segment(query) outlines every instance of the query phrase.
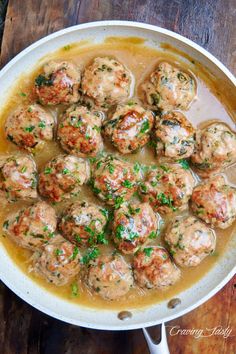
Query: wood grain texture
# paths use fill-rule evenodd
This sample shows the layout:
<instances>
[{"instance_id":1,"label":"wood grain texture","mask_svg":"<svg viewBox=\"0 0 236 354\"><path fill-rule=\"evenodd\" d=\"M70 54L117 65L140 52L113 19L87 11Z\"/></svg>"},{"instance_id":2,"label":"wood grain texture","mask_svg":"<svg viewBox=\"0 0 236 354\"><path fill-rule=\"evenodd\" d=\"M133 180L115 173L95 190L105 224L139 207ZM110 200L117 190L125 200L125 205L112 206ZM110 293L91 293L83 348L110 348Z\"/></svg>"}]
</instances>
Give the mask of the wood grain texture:
<instances>
[{"instance_id":1,"label":"wood grain texture","mask_svg":"<svg viewBox=\"0 0 236 354\"><path fill-rule=\"evenodd\" d=\"M79 23L98 20L113 19L131 20L145 22L164 27L179 33L191 39L204 47L217 57L236 74L236 38L235 27L236 11L235 0L175 0L167 2L166 0L135 0L131 1L123 0L24 0L9 0L1 51L1 65L5 64L20 51L38 39L57 30ZM11 354L111 354L147 354L148 350L141 331L119 332L99 331L76 327L53 319L29 306L1 284L0 289L0 353ZM236 276L215 296L197 309L186 315L169 323L170 326L179 326L183 329L198 329L213 328L217 326L230 327L234 329L234 336L225 339L220 336L196 339L191 336L168 336L171 354L236 354L236 294Z\"/></svg>"}]
</instances>

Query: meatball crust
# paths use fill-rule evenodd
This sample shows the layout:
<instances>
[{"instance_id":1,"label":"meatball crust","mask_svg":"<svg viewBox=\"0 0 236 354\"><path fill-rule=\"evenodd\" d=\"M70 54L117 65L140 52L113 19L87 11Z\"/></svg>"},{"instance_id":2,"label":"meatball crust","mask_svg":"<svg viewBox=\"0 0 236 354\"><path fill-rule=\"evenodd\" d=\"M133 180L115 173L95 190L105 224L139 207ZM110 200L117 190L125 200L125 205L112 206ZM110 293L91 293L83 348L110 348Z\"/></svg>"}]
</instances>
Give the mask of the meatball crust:
<instances>
[{"instance_id":1,"label":"meatball crust","mask_svg":"<svg viewBox=\"0 0 236 354\"><path fill-rule=\"evenodd\" d=\"M44 278L49 282L57 286L62 286L66 284L74 277L79 273L80 269L80 264L81 256L78 247L66 240L60 235L56 235L55 238L48 242L40 251L36 251L34 258L33 271L39 275Z\"/></svg>"},{"instance_id":2,"label":"meatball crust","mask_svg":"<svg viewBox=\"0 0 236 354\"><path fill-rule=\"evenodd\" d=\"M182 70L178 67L167 62L160 62L156 70L151 74L149 80L143 85L143 89L146 97L147 103L152 106L160 109L166 111L177 109L186 110L188 109L196 94L196 83L193 77L188 73Z\"/></svg>"},{"instance_id":3,"label":"meatball crust","mask_svg":"<svg viewBox=\"0 0 236 354\"><path fill-rule=\"evenodd\" d=\"M106 243L104 232L108 219L108 214L107 210L94 204L85 202L75 202L69 206L62 216L60 225L60 229L66 239L80 246L93 245L97 243Z\"/></svg>"},{"instance_id":4,"label":"meatball crust","mask_svg":"<svg viewBox=\"0 0 236 354\"><path fill-rule=\"evenodd\" d=\"M183 210L187 208L189 198L190 198L195 184L195 180L190 170L185 168L181 166L181 164L176 163L174 164L164 164L157 166L153 166L151 170L148 173L144 182L140 184L140 194L143 201L148 203L152 206L154 210L159 212L165 214L175 211L179 211Z\"/></svg>"},{"instance_id":5,"label":"meatball crust","mask_svg":"<svg viewBox=\"0 0 236 354\"><path fill-rule=\"evenodd\" d=\"M16 243L23 248L27 248L33 250L39 249L41 247L51 239L54 235L55 229L56 231L57 221L56 214L54 209L44 201L40 201L29 207L20 210L12 215L5 221L3 225L3 229L4 233L12 239Z\"/></svg>"},{"instance_id":6,"label":"meatball crust","mask_svg":"<svg viewBox=\"0 0 236 354\"><path fill-rule=\"evenodd\" d=\"M160 119L156 121L155 131L156 143L156 151L158 156L163 156L167 158L173 159L188 158L193 154L195 142L195 130L192 125L182 113L173 111L162 115Z\"/></svg>"},{"instance_id":7,"label":"meatball crust","mask_svg":"<svg viewBox=\"0 0 236 354\"><path fill-rule=\"evenodd\" d=\"M236 217L236 189L231 186L226 184L224 177L221 175L216 175L210 179L200 184L194 188L191 199L191 206L193 213L213 227L218 227L224 229L228 227L235 221Z\"/></svg>"},{"instance_id":8,"label":"meatball crust","mask_svg":"<svg viewBox=\"0 0 236 354\"><path fill-rule=\"evenodd\" d=\"M169 247L175 261L179 266L186 267L190 267L200 265L201 261L215 250L216 242L216 237L214 231L208 227L202 222L194 216L188 216L184 218L178 218L174 219L167 229L165 236L165 240Z\"/></svg>"},{"instance_id":9,"label":"meatball crust","mask_svg":"<svg viewBox=\"0 0 236 354\"><path fill-rule=\"evenodd\" d=\"M95 156L103 149L103 143L101 133L101 126L102 122L100 116L93 112L89 111L86 107L82 106L72 106L65 112L63 116L57 132L60 143L63 149L68 152L76 155L80 157Z\"/></svg>"},{"instance_id":10,"label":"meatball crust","mask_svg":"<svg viewBox=\"0 0 236 354\"><path fill-rule=\"evenodd\" d=\"M12 156L4 157L0 157L0 188L1 194L5 197L10 201L16 201L19 199L27 200L28 199L37 199L37 174L36 165L33 159L29 156L18 155L16 156Z\"/></svg>"},{"instance_id":11,"label":"meatball crust","mask_svg":"<svg viewBox=\"0 0 236 354\"><path fill-rule=\"evenodd\" d=\"M214 123L202 130L197 131L196 138L196 148L194 153L191 158L191 161L196 169L199 175L204 178L208 178L210 174L218 172L230 164L236 161L236 137L235 133L230 130L226 124L222 123Z\"/></svg>"},{"instance_id":12,"label":"meatball crust","mask_svg":"<svg viewBox=\"0 0 236 354\"><path fill-rule=\"evenodd\" d=\"M114 215L113 230L113 237L114 241L118 246L119 250L127 254L136 252L139 246L157 237L158 233L159 220L158 216L154 213L152 209L148 203L134 203L130 204L123 204L119 209L115 211Z\"/></svg>"},{"instance_id":13,"label":"meatball crust","mask_svg":"<svg viewBox=\"0 0 236 354\"><path fill-rule=\"evenodd\" d=\"M90 288L98 293L98 295L107 300L115 300L127 294L130 289L133 285L133 277L131 268L125 261L122 256L115 256L110 255L106 256L101 256L96 259L90 263L88 272L88 276L87 281Z\"/></svg>"},{"instance_id":14,"label":"meatball crust","mask_svg":"<svg viewBox=\"0 0 236 354\"><path fill-rule=\"evenodd\" d=\"M179 280L181 274L180 271L171 260L168 253L164 248L157 246L151 246L153 247L144 248L135 255L133 264L134 268L134 276L135 280L140 287L149 289L154 288L165 290Z\"/></svg>"},{"instance_id":15,"label":"meatball crust","mask_svg":"<svg viewBox=\"0 0 236 354\"><path fill-rule=\"evenodd\" d=\"M53 140L53 132L55 124L55 121L52 115L44 109L44 108L37 104L33 104L25 107L22 106L16 109L7 119L5 123L5 134L7 139L19 147L27 150L31 152L32 150L37 149L44 148L45 142Z\"/></svg>"},{"instance_id":16,"label":"meatball crust","mask_svg":"<svg viewBox=\"0 0 236 354\"><path fill-rule=\"evenodd\" d=\"M59 202L63 200L77 195L80 190L80 187L88 181L90 176L90 167L87 161L72 155L59 155L48 162L39 176L39 191L41 195L55 202Z\"/></svg>"},{"instance_id":17,"label":"meatball crust","mask_svg":"<svg viewBox=\"0 0 236 354\"><path fill-rule=\"evenodd\" d=\"M124 202L130 199L138 187L138 183L141 177L140 173L135 171L135 166L133 166L129 163L111 155L107 155L96 162L92 170L92 176L91 183L93 191L100 199L104 201L108 204L113 206L118 207Z\"/></svg>"},{"instance_id":18,"label":"meatball crust","mask_svg":"<svg viewBox=\"0 0 236 354\"><path fill-rule=\"evenodd\" d=\"M109 138L113 145L118 149L120 153L125 154L134 152L145 145L148 141L150 137L150 133L152 129L154 122L154 117L151 111L145 109L141 106L135 103L131 104L119 105L116 110L114 114L110 120L106 121L103 127L104 135Z\"/></svg>"},{"instance_id":19,"label":"meatball crust","mask_svg":"<svg viewBox=\"0 0 236 354\"><path fill-rule=\"evenodd\" d=\"M81 79L81 73L78 67L72 63L65 61L54 61L52 60L45 64L43 68L43 72L35 79L35 91L41 104L46 105L70 104L78 102L80 97L79 92L79 87Z\"/></svg>"},{"instance_id":20,"label":"meatball crust","mask_svg":"<svg viewBox=\"0 0 236 354\"><path fill-rule=\"evenodd\" d=\"M97 57L85 70L82 79L82 88L83 94L93 99L96 106L104 109L108 108L112 105L119 103L125 100L129 97L131 88L130 88L132 80L131 75L129 71L125 66L115 59L106 57Z\"/></svg>"}]
</instances>

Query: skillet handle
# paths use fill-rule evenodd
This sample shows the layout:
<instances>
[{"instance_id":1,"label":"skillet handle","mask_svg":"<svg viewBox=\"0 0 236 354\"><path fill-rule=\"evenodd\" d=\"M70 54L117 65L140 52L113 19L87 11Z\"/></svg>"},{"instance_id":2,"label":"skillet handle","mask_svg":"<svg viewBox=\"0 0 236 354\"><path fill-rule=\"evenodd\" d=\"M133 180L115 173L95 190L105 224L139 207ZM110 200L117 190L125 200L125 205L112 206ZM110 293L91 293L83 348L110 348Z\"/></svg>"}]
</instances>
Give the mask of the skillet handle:
<instances>
[{"instance_id":1,"label":"skillet handle","mask_svg":"<svg viewBox=\"0 0 236 354\"><path fill-rule=\"evenodd\" d=\"M157 340L153 339L150 333L151 332L151 328L143 328L143 333L146 340L149 348L150 354L170 354L167 341L165 325L164 323L154 327L156 330L158 326L159 328L159 335L160 333L159 340Z\"/></svg>"}]
</instances>

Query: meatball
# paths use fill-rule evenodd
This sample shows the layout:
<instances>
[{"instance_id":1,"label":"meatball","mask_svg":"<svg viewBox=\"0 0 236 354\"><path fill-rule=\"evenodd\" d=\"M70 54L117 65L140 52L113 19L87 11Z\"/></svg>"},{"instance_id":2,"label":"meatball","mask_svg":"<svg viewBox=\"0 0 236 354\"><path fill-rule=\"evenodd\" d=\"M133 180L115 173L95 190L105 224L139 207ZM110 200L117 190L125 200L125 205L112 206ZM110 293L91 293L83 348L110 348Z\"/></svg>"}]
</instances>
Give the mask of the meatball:
<instances>
[{"instance_id":1,"label":"meatball","mask_svg":"<svg viewBox=\"0 0 236 354\"><path fill-rule=\"evenodd\" d=\"M138 186L139 179L141 178L140 173L135 171L135 166L133 166L129 163L111 155L102 158L96 162L93 168L92 175L91 184L94 192L100 199L104 201L108 204L113 206L118 207L124 202L130 199L135 191L137 190Z\"/></svg>"},{"instance_id":2,"label":"meatball","mask_svg":"<svg viewBox=\"0 0 236 354\"><path fill-rule=\"evenodd\" d=\"M81 73L79 69L73 64L69 62L63 61L53 61L53 60L44 65L43 71L35 80L35 91L41 104L46 105L68 104L77 103L80 97L79 90L78 92L81 79Z\"/></svg>"},{"instance_id":3,"label":"meatball","mask_svg":"<svg viewBox=\"0 0 236 354\"><path fill-rule=\"evenodd\" d=\"M104 134L121 153L126 154L134 152L145 145L148 142L153 125L154 119L152 112L144 109L143 107L135 103L132 102L125 105L119 105L111 119L105 122L104 127Z\"/></svg>"},{"instance_id":4,"label":"meatball","mask_svg":"<svg viewBox=\"0 0 236 354\"><path fill-rule=\"evenodd\" d=\"M179 280L181 274L180 271L171 260L169 256L167 251L163 248L158 246L151 246L153 247L144 248L135 255L133 264L134 268L134 277L138 285L142 288L149 288L147 289L156 288L164 290Z\"/></svg>"},{"instance_id":5,"label":"meatball","mask_svg":"<svg viewBox=\"0 0 236 354\"><path fill-rule=\"evenodd\" d=\"M123 204L119 209L115 211L114 215L113 230L113 237L114 241L118 246L119 250L127 254L136 252L139 246L151 240L156 238L158 234L159 218L153 211L148 203L137 204L139 203L134 204Z\"/></svg>"},{"instance_id":6,"label":"meatball","mask_svg":"<svg viewBox=\"0 0 236 354\"><path fill-rule=\"evenodd\" d=\"M4 220L3 229L4 233L8 235L12 240L20 246L26 248L33 250L40 248L52 238L56 229L57 224L57 220L55 210L49 205L43 201L40 201L35 204L29 207L22 209L10 216L8 220Z\"/></svg>"},{"instance_id":7,"label":"meatball","mask_svg":"<svg viewBox=\"0 0 236 354\"><path fill-rule=\"evenodd\" d=\"M39 105L37 104L32 104L32 105L17 108L7 119L5 125L5 134L7 139L16 145L29 151L30 151L44 147L46 141L51 141L53 138L53 132L55 124L55 121L52 115Z\"/></svg>"},{"instance_id":8,"label":"meatball","mask_svg":"<svg viewBox=\"0 0 236 354\"><path fill-rule=\"evenodd\" d=\"M62 201L64 199L76 196L79 191L81 186L87 182L90 176L90 169L89 164L86 160L70 155L60 155L48 162L39 176L39 191L41 195L50 199L51 201L58 202Z\"/></svg>"},{"instance_id":9,"label":"meatball","mask_svg":"<svg viewBox=\"0 0 236 354\"><path fill-rule=\"evenodd\" d=\"M89 266L88 275L88 284L91 289L95 291L103 298L107 300L115 300L125 295L130 289L133 285L133 277L132 273L131 268L125 261L122 256L114 256L111 255L107 256L101 256L91 262Z\"/></svg>"},{"instance_id":10,"label":"meatball","mask_svg":"<svg viewBox=\"0 0 236 354\"><path fill-rule=\"evenodd\" d=\"M174 159L187 158L191 156L194 150L195 140L195 130L190 122L186 118L182 113L175 111L177 112L170 112L163 115L161 117L156 123L155 131L156 143L156 151L158 156L163 156L167 158Z\"/></svg>"},{"instance_id":11,"label":"meatball","mask_svg":"<svg viewBox=\"0 0 236 354\"><path fill-rule=\"evenodd\" d=\"M178 67L167 62L161 62L158 66L156 70L151 74L149 80L143 86L144 91L148 104L156 108L166 111L177 109L187 110L188 109L196 94L196 83L193 77L188 73L183 71Z\"/></svg>"},{"instance_id":12,"label":"meatball","mask_svg":"<svg viewBox=\"0 0 236 354\"><path fill-rule=\"evenodd\" d=\"M165 240L170 248L170 251L174 259L177 264L184 267L188 267L197 266L206 256L210 254L215 250L216 242L216 237L214 231L208 227L202 222L194 216L188 216L184 218L176 218L169 226L166 232L165 236Z\"/></svg>"},{"instance_id":13,"label":"meatball","mask_svg":"<svg viewBox=\"0 0 236 354\"><path fill-rule=\"evenodd\" d=\"M178 211L183 210L187 208L188 201L191 196L195 184L195 180L190 170L184 167L180 164L174 163L176 164L165 164L157 166L152 166L151 170L147 174L146 178L144 182L140 184L140 194L143 201L150 203L154 210L164 214L169 213L173 211Z\"/></svg>"},{"instance_id":14,"label":"meatball","mask_svg":"<svg viewBox=\"0 0 236 354\"><path fill-rule=\"evenodd\" d=\"M79 273L80 269L80 262L81 258L80 253L78 247L72 244L61 236L57 234L57 236L45 245L41 250L36 252L34 256L34 261L33 268L34 272L44 278L49 282L57 286L62 286L66 284L75 276Z\"/></svg>"},{"instance_id":15,"label":"meatball","mask_svg":"<svg viewBox=\"0 0 236 354\"><path fill-rule=\"evenodd\" d=\"M98 57L94 59L91 65L86 68L83 75L82 80L82 90L84 94L93 99L96 106L100 107L105 109L114 104L119 103L125 100L130 96L132 78L130 73L126 67L115 59L106 57Z\"/></svg>"},{"instance_id":16,"label":"meatball","mask_svg":"<svg viewBox=\"0 0 236 354\"><path fill-rule=\"evenodd\" d=\"M210 179L205 182L200 184L194 188L191 199L191 206L194 214L204 221L209 224L213 227L218 227L224 229L228 227L235 221L236 217L236 189L231 186L226 184L224 177L221 175L216 175Z\"/></svg>"},{"instance_id":17,"label":"meatball","mask_svg":"<svg viewBox=\"0 0 236 354\"><path fill-rule=\"evenodd\" d=\"M2 191L2 195L10 201L17 201L19 198L24 200L37 198L37 174L36 165L33 159L29 156L17 155L19 156L0 157L0 190Z\"/></svg>"},{"instance_id":18,"label":"meatball","mask_svg":"<svg viewBox=\"0 0 236 354\"><path fill-rule=\"evenodd\" d=\"M202 177L209 177L209 174L219 172L223 168L232 163L236 161L236 135L223 123L214 123L202 130L197 131L196 138L196 148L194 153L191 158L191 161L196 168L198 174Z\"/></svg>"},{"instance_id":19,"label":"meatball","mask_svg":"<svg viewBox=\"0 0 236 354\"><path fill-rule=\"evenodd\" d=\"M97 243L107 243L104 233L105 228L108 220L108 214L107 210L97 205L85 202L77 202L70 205L68 209L63 214L60 225L60 229L66 239L80 246L87 245L93 245Z\"/></svg>"},{"instance_id":20,"label":"meatball","mask_svg":"<svg viewBox=\"0 0 236 354\"><path fill-rule=\"evenodd\" d=\"M95 156L103 149L103 143L101 135L101 126L102 122L100 116L95 114L97 112L90 112L86 107L82 106L75 107L73 106L68 109L63 116L60 124L58 130L58 138L61 144L62 148L66 151L76 155L80 157Z\"/></svg>"}]
</instances>

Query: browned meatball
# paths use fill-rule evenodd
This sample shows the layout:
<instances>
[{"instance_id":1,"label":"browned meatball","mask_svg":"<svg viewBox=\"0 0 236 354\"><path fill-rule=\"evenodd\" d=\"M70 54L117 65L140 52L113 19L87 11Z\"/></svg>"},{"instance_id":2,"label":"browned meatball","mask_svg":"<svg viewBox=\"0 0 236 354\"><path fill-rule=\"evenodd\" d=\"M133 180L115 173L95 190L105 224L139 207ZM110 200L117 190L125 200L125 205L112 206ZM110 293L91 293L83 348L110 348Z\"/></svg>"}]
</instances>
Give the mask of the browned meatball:
<instances>
[{"instance_id":1,"label":"browned meatball","mask_svg":"<svg viewBox=\"0 0 236 354\"><path fill-rule=\"evenodd\" d=\"M202 130L197 131L196 140L196 148L194 153L191 158L192 163L196 168L198 173L201 177L208 178L210 174L218 172L230 164L236 161L236 137L235 133L230 130L224 123L214 123Z\"/></svg>"},{"instance_id":2,"label":"browned meatball","mask_svg":"<svg viewBox=\"0 0 236 354\"><path fill-rule=\"evenodd\" d=\"M195 184L195 180L190 170L185 168L180 164L174 163L176 164L164 164L157 166L153 166L151 170L148 173L144 182L140 186L140 193L143 201L150 203L154 210L164 214L169 213L173 211L178 211L183 210L187 208L188 201L191 196L193 188Z\"/></svg>"},{"instance_id":3,"label":"browned meatball","mask_svg":"<svg viewBox=\"0 0 236 354\"><path fill-rule=\"evenodd\" d=\"M56 229L57 222L55 210L49 205L42 201L40 201L35 204L29 207L20 210L12 215L5 221L3 225L3 229L4 233L8 235L12 240L20 246L26 248L34 250L40 248L52 238Z\"/></svg>"},{"instance_id":4,"label":"browned meatball","mask_svg":"<svg viewBox=\"0 0 236 354\"><path fill-rule=\"evenodd\" d=\"M134 277L137 283L140 287L149 289L154 288L162 289L164 290L179 280L180 276L180 271L171 260L169 256L167 251L163 248L158 246L152 246L141 250L135 255L133 264L134 268Z\"/></svg>"},{"instance_id":5,"label":"browned meatball","mask_svg":"<svg viewBox=\"0 0 236 354\"><path fill-rule=\"evenodd\" d=\"M194 213L196 215L207 223L211 224L214 227L218 227L224 229L228 227L235 221L236 217L236 189L231 186L226 184L224 177L222 175L218 175L213 177L205 182L200 184L194 188L191 199L191 206Z\"/></svg>"},{"instance_id":6,"label":"browned meatball","mask_svg":"<svg viewBox=\"0 0 236 354\"><path fill-rule=\"evenodd\" d=\"M86 160L70 155L60 155L48 162L39 176L39 191L42 196L46 197L55 202L59 202L63 200L77 195L80 190L81 186L87 182L90 176L90 169L89 164Z\"/></svg>"},{"instance_id":7,"label":"browned meatball","mask_svg":"<svg viewBox=\"0 0 236 354\"><path fill-rule=\"evenodd\" d=\"M46 105L68 104L77 103L80 97L78 91L81 79L81 73L79 69L73 64L69 62L65 61L53 61L53 60L44 65L43 71L35 80L35 91L41 104Z\"/></svg>"},{"instance_id":8,"label":"browned meatball","mask_svg":"<svg viewBox=\"0 0 236 354\"><path fill-rule=\"evenodd\" d=\"M68 241L64 239L61 235L56 235L53 239L48 242L41 250L37 251L34 255L33 271L39 275L44 278L49 282L57 286L62 286L66 284L74 277L79 273L80 269L80 264L81 256L78 247L72 244Z\"/></svg>"},{"instance_id":9,"label":"browned meatball","mask_svg":"<svg viewBox=\"0 0 236 354\"><path fill-rule=\"evenodd\" d=\"M101 256L90 263L88 273L88 277L87 281L90 288L103 298L107 300L114 300L119 298L127 294L130 289L133 285L133 277L132 273L131 268L125 261L122 256Z\"/></svg>"},{"instance_id":10,"label":"browned meatball","mask_svg":"<svg viewBox=\"0 0 236 354\"><path fill-rule=\"evenodd\" d=\"M81 157L94 156L100 152L103 148L103 143L101 135L101 123L102 125L101 117L94 112L89 111L86 107L82 106L78 106L76 107L72 106L67 110L63 116L60 124L58 130L58 138L61 144L62 148L66 151Z\"/></svg>"},{"instance_id":11,"label":"browned meatball","mask_svg":"<svg viewBox=\"0 0 236 354\"><path fill-rule=\"evenodd\" d=\"M115 59L110 58L106 57L98 57L93 60L92 64L87 67L84 72L82 79L82 90L84 94L93 99L96 106L100 108L106 109L115 104L121 102L125 100L129 97L131 89L131 74L125 66Z\"/></svg>"},{"instance_id":12,"label":"browned meatball","mask_svg":"<svg viewBox=\"0 0 236 354\"><path fill-rule=\"evenodd\" d=\"M126 154L134 152L145 145L148 142L150 135L154 122L154 118L152 112L144 109L144 108L136 103L130 103L123 105L119 105L116 110L111 119L106 121L104 124L104 134L121 153Z\"/></svg>"},{"instance_id":13,"label":"browned meatball","mask_svg":"<svg viewBox=\"0 0 236 354\"><path fill-rule=\"evenodd\" d=\"M80 246L85 245L93 245L97 243L108 243L105 237L104 230L108 220L108 211L105 209L97 205L85 202L76 202L71 204L67 210L63 214L60 225L60 228L65 238L74 243Z\"/></svg>"},{"instance_id":14,"label":"browned meatball","mask_svg":"<svg viewBox=\"0 0 236 354\"><path fill-rule=\"evenodd\" d=\"M196 94L196 83L193 77L188 73L182 70L178 67L174 65L167 62L161 62L158 66L156 70L151 74L149 79L143 86L146 97L148 104L156 108L166 111L177 109L187 110L188 109Z\"/></svg>"},{"instance_id":15,"label":"browned meatball","mask_svg":"<svg viewBox=\"0 0 236 354\"><path fill-rule=\"evenodd\" d=\"M19 198L24 200L37 198L37 174L36 165L33 159L29 156L17 155L19 156L0 157L0 186L1 194L5 197L10 201L17 201Z\"/></svg>"},{"instance_id":16,"label":"browned meatball","mask_svg":"<svg viewBox=\"0 0 236 354\"><path fill-rule=\"evenodd\" d=\"M124 253L135 253L139 246L157 237L158 233L159 220L158 216L154 213L152 209L148 203L134 203L130 204L123 204L119 209L115 211L114 215L113 230L113 238L119 249Z\"/></svg>"},{"instance_id":17,"label":"browned meatball","mask_svg":"<svg viewBox=\"0 0 236 354\"><path fill-rule=\"evenodd\" d=\"M170 248L170 251L176 263L181 266L186 267L196 266L200 264L201 261L215 250L216 242L216 237L214 231L208 227L202 222L194 216L186 216L188 217L174 219L166 231L165 240Z\"/></svg>"},{"instance_id":18,"label":"browned meatball","mask_svg":"<svg viewBox=\"0 0 236 354\"><path fill-rule=\"evenodd\" d=\"M195 130L190 122L186 118L182 113L175 111L177 112L170 112L162 115L160 119L156 121L156 128L155 132L156 142L156 151L158 156L163 156L167 158L174 159L187 158L191 156L194 150L195 140Z\"/></svg>"},{"instance_id":19,"label":"browned meatball","mask_svg":"<svg viewBox=\"0 0 236 354\"><path fill-rule=\"evenodd\" d=\"M129 163L111 155L102 158L95 163L92 171L92 175L91 184L94 192L99 198L107 203L107 204L115 206L116 208L120 206L123 202L129 200L138 187L138 182L141 178L139 172L137 174L134 167Z\"/></svg>"},{"instance_id":20,"label":"browned meatball","mask_svg":"<svg viewBox=\"0 0 236 354\"><path fill-rule=\"evenodd\" d=\"M5 125L5 134L8 140L21 148L31 151L34 149L39 149L44 147L46 141L51 141L53 138L53 130L55 125L55 121L52 115L39 105L37 104L32 104L32 105L17 108L7 119Z\"/></svg>"}]
</instances>

